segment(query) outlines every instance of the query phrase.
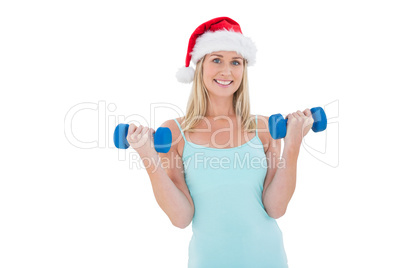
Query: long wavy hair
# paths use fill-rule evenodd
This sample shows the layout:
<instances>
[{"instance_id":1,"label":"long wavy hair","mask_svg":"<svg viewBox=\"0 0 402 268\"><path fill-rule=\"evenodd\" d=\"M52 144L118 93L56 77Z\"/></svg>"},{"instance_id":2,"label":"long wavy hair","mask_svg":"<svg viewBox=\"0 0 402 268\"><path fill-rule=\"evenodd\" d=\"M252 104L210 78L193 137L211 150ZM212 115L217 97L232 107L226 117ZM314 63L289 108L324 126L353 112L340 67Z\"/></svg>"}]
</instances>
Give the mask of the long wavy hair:
<instances>
[{"instance_id":1,"label":"long wavy hair","mask_svg":"<svg viewBox=\"0 0 402 268\"><path fill-rule=\"evenodd\" d=\"M192 90L187 105L186 114L181 124L183 131L194 132L194 127L200 122L207 112L207 107L209 103L209 95L203 80L203 63L205 59L205 55L196 65ZM233 96L233 107L237 118L240 118L242 129L248 132L254 132L256 127L255 119L250 114L250 102L247 71L247 61L243 60L244 67L242 81L238 89Z\"/></svg>"}]
</instances>

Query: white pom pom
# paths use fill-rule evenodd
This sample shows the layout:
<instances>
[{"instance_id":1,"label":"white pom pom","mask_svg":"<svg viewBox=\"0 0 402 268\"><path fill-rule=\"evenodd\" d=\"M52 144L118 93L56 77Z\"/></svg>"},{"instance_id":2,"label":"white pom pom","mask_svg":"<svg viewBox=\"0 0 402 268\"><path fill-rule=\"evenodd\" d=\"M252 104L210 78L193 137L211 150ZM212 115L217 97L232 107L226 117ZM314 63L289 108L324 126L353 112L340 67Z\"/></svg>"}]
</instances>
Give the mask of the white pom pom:
<instances>
[{"instance_id":1,"label":"white pom pom","mask_svg":"<svg viewBox=\"0 0 402 268\"><path fill-rule=\"evenodd\" d=\"M186 67L184 66L177 71L176 76L176 77L179 82L186 83L190 83L192 82L194 78L194 74L195 72L194 68L190 67Z\"/></svg>"}]
</instances>

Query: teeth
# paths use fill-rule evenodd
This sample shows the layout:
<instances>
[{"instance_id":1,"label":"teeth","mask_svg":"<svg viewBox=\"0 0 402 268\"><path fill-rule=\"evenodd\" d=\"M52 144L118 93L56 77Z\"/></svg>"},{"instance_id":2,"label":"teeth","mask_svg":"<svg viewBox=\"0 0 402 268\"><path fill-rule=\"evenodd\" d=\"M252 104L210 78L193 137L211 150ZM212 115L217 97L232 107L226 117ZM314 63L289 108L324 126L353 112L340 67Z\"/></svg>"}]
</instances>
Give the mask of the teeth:
<instances>
[{"instance_id":1,"label":"teeth","mask_svg":"<svg viewBox=\"0 0 402 268\"><path fill-rule=\"evenodd\" d=\"M214 80L220 84L224 85L228 85L233 81L228 81Z\"/></svg>"}]
</instances>

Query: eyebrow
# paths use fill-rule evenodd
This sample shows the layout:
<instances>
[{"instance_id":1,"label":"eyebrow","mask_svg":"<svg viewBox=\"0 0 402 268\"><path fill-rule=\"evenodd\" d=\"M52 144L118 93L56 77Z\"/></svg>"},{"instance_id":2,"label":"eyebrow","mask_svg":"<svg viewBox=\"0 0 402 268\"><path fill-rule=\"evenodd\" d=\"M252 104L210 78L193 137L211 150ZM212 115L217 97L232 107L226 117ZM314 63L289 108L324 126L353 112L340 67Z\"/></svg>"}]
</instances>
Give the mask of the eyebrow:
<instances>
[{"instance_id":1,"label":"eyebrow","mask_svg":"<svg viewBox=\"0 0 402 268\"><path fill-rule=\"evenodd\" d=\"M223 56L218 54L211 54L210 57L215 56L217 56L223 58ZM241 57L234 57L231 59L244 59Z\"/></svg>"}]
</instances>

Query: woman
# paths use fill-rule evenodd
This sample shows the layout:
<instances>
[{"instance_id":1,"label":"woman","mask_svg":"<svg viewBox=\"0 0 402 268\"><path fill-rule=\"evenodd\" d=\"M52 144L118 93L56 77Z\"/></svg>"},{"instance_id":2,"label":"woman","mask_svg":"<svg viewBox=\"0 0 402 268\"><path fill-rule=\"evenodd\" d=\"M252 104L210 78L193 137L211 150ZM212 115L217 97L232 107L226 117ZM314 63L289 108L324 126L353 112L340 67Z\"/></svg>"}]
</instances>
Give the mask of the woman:
<instances>
[{"instance_id":1,"label":"woman","mask_svg":"<svg viewBox=\"0 0 402 268\"><path fill-rule=\"evenodd\" d=\"M188 267L254 267L287 267L287 258L284 248L282 234L275 220L284 214L295 189L296 175L296 164L302 139L312 126L313 120L309 109L289 114L282 158L280 159L281 143L272 139L267 128L268 117L250 115L250 107L247 76L247 66L254 64L256 49L251 40L243 35L237 22L227 17L219 17L204 23L198 27L190 38L185 67L179 70L177 77L182 82L194 82L185 117L166 121L162 126L167 127L172 131L173 141L169 153L157 153L153 147L153 129L131 124L129 129L127 138L132 147L137 150L147 167L157 202L168 216L174 226L185 229L192 221L193 235L190 241ZM196 65L195 73L189 66L191 59Z\"/></svg>"}]
</instances>

